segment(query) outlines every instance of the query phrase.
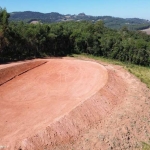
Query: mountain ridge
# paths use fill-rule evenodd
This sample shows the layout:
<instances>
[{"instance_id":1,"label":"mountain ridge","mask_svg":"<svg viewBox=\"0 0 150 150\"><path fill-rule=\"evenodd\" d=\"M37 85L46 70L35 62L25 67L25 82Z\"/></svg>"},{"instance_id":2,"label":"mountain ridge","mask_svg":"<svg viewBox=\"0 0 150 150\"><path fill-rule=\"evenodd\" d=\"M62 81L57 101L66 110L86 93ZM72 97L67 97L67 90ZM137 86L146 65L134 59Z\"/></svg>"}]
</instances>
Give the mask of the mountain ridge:
<instances>
[{"instance_id":1,"label":"mountain ridge","mask_svg":"<svg viewBox=\"0 0 150 150\"><path fill-rule=\"evenodd\" d=\"M87 15L84 13L83 12L78 14L79 15L73 14L75 15L67 14L61 14L57 12L44 13L38 12L28 11L24 11L22 12L11 12L10 15L10 21L22 21L30 23L30 22L34 20L39 21L43 23L52 23L66 21L83 21L83 20L95 22L100 21L100 20L104 22L106 27L108 27L114 29L118 29L124 26L126 26L130 29L132 30L136 29L138 30L145 29L150 27L150 21L145 19L135 18L124 18L109 16L97 16Z\"/></svg>"}]
</instances>

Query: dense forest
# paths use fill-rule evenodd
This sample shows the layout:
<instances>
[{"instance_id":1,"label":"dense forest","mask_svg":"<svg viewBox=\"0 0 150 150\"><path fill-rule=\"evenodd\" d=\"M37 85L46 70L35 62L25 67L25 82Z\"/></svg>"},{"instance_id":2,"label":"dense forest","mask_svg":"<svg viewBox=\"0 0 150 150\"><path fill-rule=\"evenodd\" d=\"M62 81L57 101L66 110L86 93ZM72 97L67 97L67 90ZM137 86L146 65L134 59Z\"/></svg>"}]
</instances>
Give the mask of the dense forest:
<instances>
[{"instance_id":1,"label":"dense forest","mask_svg":"<svg viewBox=\"0 0 150 150\"><path fill-rule=\"evenodd\" d=\"M105 27L103 22L99 21L95 23L88 21L83 21L79 22L73 21L56 23L46 24L40 24L42 23L34 24L30 24L22 22L8 22L9 15L6 10L1 8L0 11L0 61L2 62L16 60L20 60L40 57L51 56L62 56L69 55L75 53L85 53L103 57L125 61L140 65L149 66L150 64L150 36L143 33L139 31L129 31L126 26L119 30L115 30Z\"/></svg>"}]
</instances>

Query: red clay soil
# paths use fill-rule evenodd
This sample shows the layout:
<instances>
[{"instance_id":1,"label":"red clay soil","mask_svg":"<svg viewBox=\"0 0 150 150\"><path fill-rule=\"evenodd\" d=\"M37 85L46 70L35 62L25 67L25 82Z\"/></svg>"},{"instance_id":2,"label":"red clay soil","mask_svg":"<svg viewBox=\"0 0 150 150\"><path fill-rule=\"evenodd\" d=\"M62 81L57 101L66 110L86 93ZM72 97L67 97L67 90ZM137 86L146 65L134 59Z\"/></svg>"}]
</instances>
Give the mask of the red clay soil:
<instances>
[{"instance_id":1,"label":"red clay soil","mask_svg":"<svg viewBox=\"0 0 150 150\"><path fill-rule=\"evenodd\" d=\"M8 82L0 86L0 149L19 150L90 150L125 150L142 149L142 142L150 143L150 90L136 78L119 66L107 65L101 65L95 62L70 59L46 59L47 63L44 64L14 78Z\"/></svg>"},{"instance_id":2,"label":"red clay soil","mask_svg":"<svg viewBox=\"0 0 150 150\"><path fill-rule=\"evenodd\" d=\"M18 76L28 71L41 65L45 63L46 63L46 61L38 60L36 61L25 62L21 63L22 62L13 64L5 65L0 65L0 87L3 83L4 84L10 80L11 80L17 76Z\"/></svg>"}]
</instances>

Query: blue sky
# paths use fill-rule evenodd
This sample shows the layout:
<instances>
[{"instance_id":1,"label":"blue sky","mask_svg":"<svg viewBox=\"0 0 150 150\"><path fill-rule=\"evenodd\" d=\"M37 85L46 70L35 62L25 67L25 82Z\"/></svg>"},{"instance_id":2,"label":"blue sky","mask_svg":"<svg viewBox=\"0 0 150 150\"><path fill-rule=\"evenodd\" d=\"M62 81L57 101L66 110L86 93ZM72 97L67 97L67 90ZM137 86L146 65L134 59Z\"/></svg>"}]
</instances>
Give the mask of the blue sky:
<instances>
[{"instance_id":1,"label":"blue sky","mask_svg":"<svg viewBox=\"0 0 150 150\"><path fill-rule=\"evenodd\" d=\"M4 8L5 6L8 12L19 11L35 11L47 13L52 12L58 12L62 14L77 14L83 12L88 15L101 16L108 15L117 17L130 18L134 17L146 19L150 20L150 0L0 0L0 7Z\"/></svg>"}]
</instances>

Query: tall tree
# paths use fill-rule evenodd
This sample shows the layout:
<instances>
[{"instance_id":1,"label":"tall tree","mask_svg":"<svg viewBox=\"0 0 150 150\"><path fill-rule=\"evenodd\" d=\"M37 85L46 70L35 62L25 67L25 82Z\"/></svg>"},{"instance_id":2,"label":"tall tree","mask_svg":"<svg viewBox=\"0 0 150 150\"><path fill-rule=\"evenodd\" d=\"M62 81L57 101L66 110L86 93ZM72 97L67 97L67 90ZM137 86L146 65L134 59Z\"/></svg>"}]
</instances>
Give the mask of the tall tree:
<instances>
[{"instance_id":1,"label":"tall tree","mask_svg":"<svg viewBox=\"0 0 150 150\"><path fill-rule=\"evenodd\" d=\"M3 10L0 6L0 53L3 51L7 43L7 40L5 36L6 36L6 31L8 26L8 22L9 14L8 14L6 9L4 8Z\"/></svg>"}]
</instances>

